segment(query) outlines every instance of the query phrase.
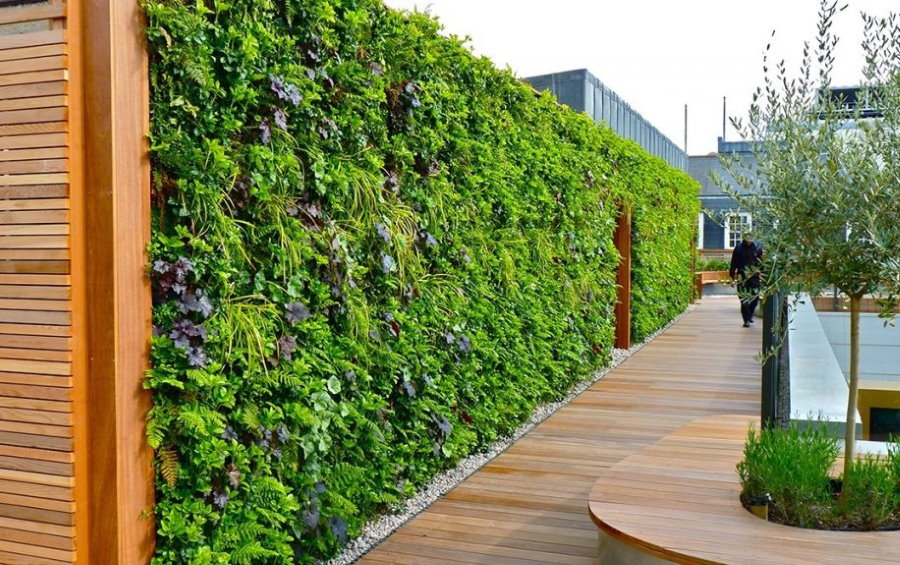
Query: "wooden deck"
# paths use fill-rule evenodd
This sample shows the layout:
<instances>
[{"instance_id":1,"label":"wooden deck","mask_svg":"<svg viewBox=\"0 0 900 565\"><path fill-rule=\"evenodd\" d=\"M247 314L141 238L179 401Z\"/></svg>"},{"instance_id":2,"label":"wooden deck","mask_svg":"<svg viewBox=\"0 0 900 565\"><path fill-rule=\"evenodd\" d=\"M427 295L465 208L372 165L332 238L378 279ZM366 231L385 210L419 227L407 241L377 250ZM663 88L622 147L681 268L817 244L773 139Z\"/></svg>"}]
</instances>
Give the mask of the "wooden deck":
<instances>
[{"instance_id":1,"label":"wooden deck","mask_svg":"<svg viewBox=\"0 0 900 565\"><path fill-rule=\"evenodd\" d=\"M590 497L590 511L593 519L609 538L643 550L669 562L700 565L726 563L732 565L776 564L781 565L864 565L900 563L900 531L840 532L788 527L759 519L743 508L739 500L740 486L735 466L742 458L748 423L747 416L709 416L694 421L603 472ZM610 560L624 562L630 558L618 553L619 547L612 547Z\"/></svg>"},{"instance_id":2,"label":"wooden deck","mask_svg":"<svg viewBox=\"0 0 900 565\"><path fill-rule=\"evenodd\" d=\"M706 298L676 324L503 453L362 558L359 563L438 564L461 563L510 564L596 564L599 532L588 514L588 497L601 472L695 419L708 415L730 414L754 417L759 415L760 369L754 358L761 345L761 321L750 328L742 328L737 298Z\"/></svg>"}]
</instances>

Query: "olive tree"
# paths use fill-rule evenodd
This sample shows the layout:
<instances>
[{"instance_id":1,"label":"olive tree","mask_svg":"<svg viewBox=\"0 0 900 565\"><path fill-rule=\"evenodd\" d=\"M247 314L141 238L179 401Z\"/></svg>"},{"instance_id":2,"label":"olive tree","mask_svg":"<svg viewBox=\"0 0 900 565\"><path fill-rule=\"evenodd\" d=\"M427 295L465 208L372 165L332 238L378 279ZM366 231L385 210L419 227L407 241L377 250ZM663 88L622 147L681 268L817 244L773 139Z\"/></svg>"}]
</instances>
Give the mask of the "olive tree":
<instances>
[{"instance_id":1,"label":"olive tree","mask_svg":"<svg viewBox=\"0 0 900 565\"><path fill-rule=\"evenodd\" d=\"M725 165L735 182L719 184L756 218L763 219L764 229L757 231L765 246L763 294L777 291L814 293L834 287L849 300L851 335L844 477L855 454L855 421L859 373L859 323L861 299L870 296L881 302L884 317L890 317L900 286L900 26L895 16L877 17L863 14L865 61L857 89L832 89L832 75L838 39L832 30L833 19L844 9L833 0L821 0L817 39L804 45L798 74L789 73L785 62L771 63L769 43L764 58L765 83L755 91L748 117L731 121L753 148L750 160L725 155Z\"/></svg>"}]
</instances>

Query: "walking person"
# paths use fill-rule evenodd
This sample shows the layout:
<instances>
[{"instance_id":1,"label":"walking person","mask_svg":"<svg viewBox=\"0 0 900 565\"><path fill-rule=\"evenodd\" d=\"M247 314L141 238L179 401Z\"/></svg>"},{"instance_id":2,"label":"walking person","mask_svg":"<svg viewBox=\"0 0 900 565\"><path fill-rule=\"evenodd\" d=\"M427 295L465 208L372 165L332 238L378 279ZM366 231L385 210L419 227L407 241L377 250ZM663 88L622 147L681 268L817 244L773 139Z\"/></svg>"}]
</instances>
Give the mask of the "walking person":
<instances>
[{"instance_id":1,"label":"walking person","mask_svg":"<svg viewBox=\"0 0 900 565\"><path fill-rule=\"evenodd\" d=\"M762 255L762 246L752 241L750 232L745 232L742 236L742 241L737 244L733 251L729 272L730 277L738 283L738 292L741 302L741 312L743 320L743 327L749 327L754 321L754 312L759 301L760 279L760 267Z\"/></svg>"}]
</instances>

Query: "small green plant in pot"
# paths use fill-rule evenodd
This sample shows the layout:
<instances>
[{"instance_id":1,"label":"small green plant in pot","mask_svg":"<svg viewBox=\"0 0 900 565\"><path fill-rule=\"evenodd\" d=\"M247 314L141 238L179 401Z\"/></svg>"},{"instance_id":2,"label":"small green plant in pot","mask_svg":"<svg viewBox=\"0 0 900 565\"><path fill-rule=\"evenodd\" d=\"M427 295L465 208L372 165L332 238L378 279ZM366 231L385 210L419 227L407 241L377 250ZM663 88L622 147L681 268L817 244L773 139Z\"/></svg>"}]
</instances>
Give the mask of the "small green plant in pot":
<instances>
[{"instance_id":1,"label":"small green plant in pot","mask_svg":"<svg viewBox=\"0 0 900 565\"><path fill-rule=\"evenodd\" d=\"M773 521L803 527L812 527L826 519L830 512L831 498L829 471L839 455L838 440L829 436L823 427L809 427L801 429L795 423L786 429L768 428L757 430L751 427L745 446L743 459L737 466L742 488L741 499L748 508L753 500L771 497L769 515Z\"/></svg>"},{"instance_id":2,"label":"small green plant in pot","mask_svg":"<svg viewBox=\"0 0 900 565\"><path fill-rule=\"evenodd\" d=\"M803 428L794 423L787 428L749 429L743 459L736 465L741 485L741 500L744 506L756 514L753 506L764 500L768 505L767 520L787 525L808 528L844 530L873 530L896 529L900 526L900 443L889 443L887 456L866 454L853 460L851 472L834 478L831 474L840 454L839 439L828 435L826 425L816 425Z\"/></svg>"}]
</instances>

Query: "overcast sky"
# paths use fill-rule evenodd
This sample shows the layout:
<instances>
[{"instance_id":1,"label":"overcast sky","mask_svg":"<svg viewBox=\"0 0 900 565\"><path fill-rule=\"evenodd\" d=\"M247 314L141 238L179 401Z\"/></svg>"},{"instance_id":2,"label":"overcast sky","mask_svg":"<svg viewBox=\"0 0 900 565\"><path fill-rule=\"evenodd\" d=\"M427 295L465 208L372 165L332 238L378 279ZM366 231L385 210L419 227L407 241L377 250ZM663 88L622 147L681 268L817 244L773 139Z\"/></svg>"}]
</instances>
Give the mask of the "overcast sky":
<instances>
[{"instance_id":1,"label":"overcast sky","mask_svg":"<svg viewBox=\"0 0 900 565\"><path fill-rule=\"evenodd\" d=\"M774 29L773 50L796 68L804 41L815 39L818 0L385 0L393 8L426 11L438 17L444 25L446 33L471 38L470 46L477 54L488 56L500 67L508 66L520 77L584 68L590 71L679 146L684 145L684 104L688 105L688 152L693 155L716 151L716 137L722 135L722 99L726 96L729 116L746 114L752 92L762 81L762 53ZM891 8L900 9L900 0L845 0L850 7L839 15L834 28L841 38L834 84L849 85L858 83L863 59L859 47L862 26L860 12L884 14ZM726 137L733 141L737 136L729 126Z\"/></svg>"}]
</instances>

